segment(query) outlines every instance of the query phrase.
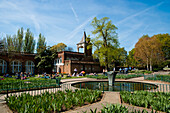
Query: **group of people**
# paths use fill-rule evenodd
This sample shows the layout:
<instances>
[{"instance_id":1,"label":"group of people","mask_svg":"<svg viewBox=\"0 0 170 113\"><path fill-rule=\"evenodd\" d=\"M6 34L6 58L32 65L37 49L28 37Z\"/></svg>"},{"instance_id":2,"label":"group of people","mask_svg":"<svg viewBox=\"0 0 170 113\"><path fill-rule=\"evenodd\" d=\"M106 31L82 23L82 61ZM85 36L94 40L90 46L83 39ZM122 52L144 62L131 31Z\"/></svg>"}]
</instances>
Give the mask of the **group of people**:
<instances>
[{"instance_id":1,"label":"group of people","mask_svg":"<svg viewBox=\"0 0 170 113\"><path fill-rule=\"evenodd\" d=\"M7 77L13 77L11 76L7 73L6 73L2 76Z\"/></svg>"},{"instance_id":2,"label":"group of people","mask_svg":"<svg viewBox=\"0 0 170 113\"><path fill-rule=\"evenodd\" d=\"M18 79L24 80L28 78L29 77L34 76L30 73L28 73L24 72L24 74L22 71L21 73L17 73L14 75L18 77L15 78Z\"/></svg>"},{"instance_id":3,"label":"group of people","mask_svg":"<svg viewBox=\"0 0 170 113\"><path fill-rule=\"evenodd\" d=\"M76 77L80 76L84 76L85 75L85 71L81 71L80 73L77 73L77 69L75 67L74 72L72 75L73 76L78 76Z\"/></svg>"},{"instance_id":4,"label":"group of people","mask_svg":"<svg viewBox=\"0 0 170 113\"><path fill-rule=\"evenodd\" d=\"M58 73L52 74L48 74L46 72L42 73L41 77L39 73L38 75L38 79L39 78L52 79L54 79L60 76Z\"/></svg>"}]
</instances>

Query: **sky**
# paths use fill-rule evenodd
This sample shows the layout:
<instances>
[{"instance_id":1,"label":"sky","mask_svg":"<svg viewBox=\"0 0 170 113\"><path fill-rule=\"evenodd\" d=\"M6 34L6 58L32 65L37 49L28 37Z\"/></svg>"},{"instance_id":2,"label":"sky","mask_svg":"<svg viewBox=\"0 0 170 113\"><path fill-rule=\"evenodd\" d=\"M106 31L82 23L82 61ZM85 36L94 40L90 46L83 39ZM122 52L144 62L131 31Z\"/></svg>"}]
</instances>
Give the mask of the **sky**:
<instances>
[{"instance_id":1,"label":"sky","mask_svg":"<svg viewBox=\"0 0 170 113\"><path fill-rule=\"evenodd\" d=\"M94 17L100 19L104 17L108 17L117 28L118 38L120 45L120 47L124 47L126 51L130 51L135 45L139 38L147 34L151 36L162 33L170 33L170 0L0 0L0 38L1 38L7 35L5 34L12 35L16 34L18 29L23 27L25 32L28 27L34 35L35 40L37 41L39 33L40 33L46 37L47 45L52 46L62 42L63 43L70 47L73 47L74 51L76 51L76 45L81 39L85 30L87 34L92 38L96 37L91 33L95 29L90 25Z\"/></svg>"}]
</instances>

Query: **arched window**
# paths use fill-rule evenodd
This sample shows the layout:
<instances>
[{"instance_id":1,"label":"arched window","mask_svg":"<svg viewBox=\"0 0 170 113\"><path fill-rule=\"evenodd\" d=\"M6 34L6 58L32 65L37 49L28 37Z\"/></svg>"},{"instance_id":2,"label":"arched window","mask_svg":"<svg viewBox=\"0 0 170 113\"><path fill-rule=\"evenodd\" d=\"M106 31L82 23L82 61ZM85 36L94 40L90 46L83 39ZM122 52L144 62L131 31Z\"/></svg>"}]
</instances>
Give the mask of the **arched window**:
<instances>
[{"instance_id":1,"label":"arched window","mask_svg":"<svg viewBox=\"0 0 170 113\"><path fill-rule=\"evenodd\" d=\"M22 66L21 68L22 63L20 61L16 60L17 61L12 61L11 64L12 73L21 72Z\"/></svg>"},{"instance_id":2,"label":"arched window","mask_svg":"<svg viewBox=\"0 0 170 113\"><path fill-rule=\"evenodd\" d=\"M54 65L53 72L60 72L60 67L59 69L60 65L63 65L62 61L62 57L59 58L55 59L54 61Z\"/></svg>"},{"instance_id":3,"label":"arched window","mask_svg":"<svg viewBox=\"0 0 170 113\"><path fill-rule=\"evenodd\" d=\"M33 74L34 72L34 68L35 66L33 61L26 61L25 68L25 72Z\"/></svg>"},{"instance_id":4,"label":"arched window","mask_svg":"<svg viewBox=\"0 0 170 113\"><path fill-rule=\"evenodd\" d=\"M0 59L0 73L6 73L7 71L7 64L5 60Z\"/></svg>"},{"instance_id":5,"label":"arched window","mask_svg":"<svg viewBox=\"0 0 170 113\"><path fill-rule=\"evenodd\" d=\"M54 60L54 65L53 72L55 72L56 74L57 70L56 66L57 62L57 59Z\"/></svg>"}]
</instances>

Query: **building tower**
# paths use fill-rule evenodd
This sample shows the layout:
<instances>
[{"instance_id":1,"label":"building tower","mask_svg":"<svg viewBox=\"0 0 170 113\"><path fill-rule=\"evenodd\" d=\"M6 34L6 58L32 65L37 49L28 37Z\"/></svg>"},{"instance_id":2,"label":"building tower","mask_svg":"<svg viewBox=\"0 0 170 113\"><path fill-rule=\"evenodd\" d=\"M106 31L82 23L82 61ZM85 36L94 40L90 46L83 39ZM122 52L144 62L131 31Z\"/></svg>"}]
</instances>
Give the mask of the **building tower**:
<instances>
[{"instance_id":1,"label":"building tower","mask_svg":"<svg viewBox=\"0 0 170 113\"><path fill-rule=\"evenodd\" d=\"M90 43L90 38L87 38L85 31L84 30L84 34L80 42L78 43L77 44L77 52L79 52L79 48L83 48L84 55L87 56L91 56L92 54L92 48L88 49L87 48L87 47Z\"/></svg>"}]
</instances>

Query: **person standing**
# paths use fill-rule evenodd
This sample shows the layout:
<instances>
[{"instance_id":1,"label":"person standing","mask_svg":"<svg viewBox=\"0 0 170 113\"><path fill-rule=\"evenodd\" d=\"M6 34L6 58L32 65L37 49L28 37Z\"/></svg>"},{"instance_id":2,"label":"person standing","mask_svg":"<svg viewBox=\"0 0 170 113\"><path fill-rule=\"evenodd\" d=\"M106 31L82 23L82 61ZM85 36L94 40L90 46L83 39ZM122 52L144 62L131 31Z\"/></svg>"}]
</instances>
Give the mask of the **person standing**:
<instances>
[{"instance_id":1,"label":"person standing","mask_svg":"<svg viewBox=\"0 0 170 113\"><path fill-rule=\"evenodd\" d=\"M76 76L77 73L77 69L75 67L74 72Z\"/></svg>"}]
</instances>

